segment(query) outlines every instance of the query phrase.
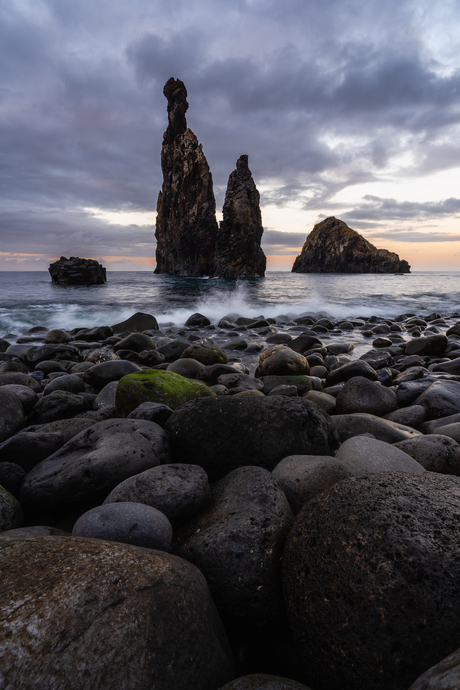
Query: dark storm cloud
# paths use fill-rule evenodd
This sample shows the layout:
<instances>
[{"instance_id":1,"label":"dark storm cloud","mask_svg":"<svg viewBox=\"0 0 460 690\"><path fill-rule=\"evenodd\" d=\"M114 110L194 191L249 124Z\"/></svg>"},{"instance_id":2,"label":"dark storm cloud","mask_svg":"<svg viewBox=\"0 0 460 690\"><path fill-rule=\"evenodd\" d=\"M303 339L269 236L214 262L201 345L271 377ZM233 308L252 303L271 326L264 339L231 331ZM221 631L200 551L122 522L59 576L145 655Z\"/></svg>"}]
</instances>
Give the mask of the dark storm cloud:
<instances>
[{"instance_id":1,"label":"dark storm cloud","mask_svg":"<svg viewBox=\"0 0 460 690\"><path fill-rule=\"evenodd\" d=\"M2 246L11 252L29 247L48 253L85 253L135 255L135 246L148 245L154 251L153 228L112 226L83 210L90 209L154 211L161 183L160 154L162 135L167 123L163 84L171 76L181 78L188 88L188 123L201 142L213 174L218 209L222 207L227 180L240 154L247 153L256 184L260 186L262 203L284 206L295 200L305 209L334 214L333 195L351 185L371 181L395 155L411 151L415 167L425 173L457 166L460 152L449 133L460 121L460 71L441 69L424 44L419 22L410 3L393 0L363 3L356 0L266 0L217 3L212 0L131 0L80 0L71 4L56 0L38 0L30 4L13 1L0 4L0 181L3 201L0 210ZM365 197L362 203L345 215L363 226L397 219L442 218L459 211L454 198L435 204L415 204ZM276 254L304 243L292 234L267 231L264 241Z\"/></svg>"}]
</instances>

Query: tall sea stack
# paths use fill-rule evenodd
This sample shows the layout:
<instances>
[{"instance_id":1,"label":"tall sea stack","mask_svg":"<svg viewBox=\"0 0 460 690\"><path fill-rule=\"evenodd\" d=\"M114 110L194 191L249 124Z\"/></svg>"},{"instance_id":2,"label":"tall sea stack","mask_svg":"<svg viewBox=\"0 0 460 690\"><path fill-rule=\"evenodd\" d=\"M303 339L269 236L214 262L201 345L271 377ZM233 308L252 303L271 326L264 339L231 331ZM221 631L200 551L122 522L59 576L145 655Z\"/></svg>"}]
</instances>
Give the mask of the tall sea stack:
<instances>
[{"instance_id":1,"label":"tall sea stack","mask_svg":"<svg viewBox=\"0 0 460 690\"><path fill-rule=\"evenodd\" d=\"M260 196L248 167L248 155L241 155L236 164L236 169L230 174L223 209L223 220L220 225L217 237L214 276L221 278L251 278L264 276L266 265L266 258L260 245L263 231L260 207Z\"/></svg>"},{"instance_id":2,"label":"tall sea stack","mask_svg":"<svg viewBox=\"0 0 460 690\"><path fill-rule=\"evenodd\" d=\"M155 236L157 241L155 273L188 276L210 275L213 266L217 231L218 227L215 215L215 202L211 172L196 136L187 126L185 115L188 107L186 86L178 79L170 78L165 84L163 92L168 102L168 127L164 134L161 155L161 163L163 175L163 185L158 197L156 229Z\"/></svg>"},{"instance_id":3,"label":"tall sea stack","mask_svg":"<svg viewBox=\"0 0 460 690\"><path fill-rule=\"evenodd\" d=\"M397 254L384 249L378 249L358 233L350 228L342 221L333 217L329 217L316 225L307 237L301 253L296 259L292 268L292 272L301 273L410 273L410 267L407 261L401 260Z\"/></svg>"}]
</instances>

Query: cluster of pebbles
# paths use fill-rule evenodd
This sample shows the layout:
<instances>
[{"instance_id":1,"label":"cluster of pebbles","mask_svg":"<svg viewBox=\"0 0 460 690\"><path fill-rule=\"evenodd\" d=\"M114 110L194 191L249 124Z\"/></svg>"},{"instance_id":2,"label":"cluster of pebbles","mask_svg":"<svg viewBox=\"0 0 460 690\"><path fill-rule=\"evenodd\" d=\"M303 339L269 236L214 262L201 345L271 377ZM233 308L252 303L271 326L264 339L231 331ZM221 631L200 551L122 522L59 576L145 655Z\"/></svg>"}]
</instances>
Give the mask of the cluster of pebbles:
<instances>
[{"instance_id":1,"label":"cluster of pebbles","mask_svg":"<svg viewBox=\"0 0 460 690\"><path fill-rule=\"evenodd\" d=\"M247 318L231 313L214 325L203 314L193 314L181 328L140 312L121 324L69 331L36 327L23 335L5 334L0 341L0 688L101 688L231 690L357 690L414 690L460 687L460 314L402 314L392 319L355 317L339 321L313 315Z\"/></svg>"}]
</instances>

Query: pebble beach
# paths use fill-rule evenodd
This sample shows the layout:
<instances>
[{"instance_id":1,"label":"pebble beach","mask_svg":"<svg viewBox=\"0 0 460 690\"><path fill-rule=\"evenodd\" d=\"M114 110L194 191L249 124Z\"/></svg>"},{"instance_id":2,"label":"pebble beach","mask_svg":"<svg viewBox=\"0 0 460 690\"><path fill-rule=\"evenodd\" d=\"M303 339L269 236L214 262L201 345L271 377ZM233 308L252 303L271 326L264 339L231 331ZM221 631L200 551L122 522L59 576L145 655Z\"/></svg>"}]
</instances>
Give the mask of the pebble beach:
<instances>
[{"instance_id":1,"label":"pebble beach","mask_svg":"<svg viewBox=\"0 0 460 690\"><path fill-rule=\"evenodd\" d=\"M340 319L290 314L250 317L230 312L214 323L203 313L190 314L183 326L160 324L153 314L136 313L122 323L66 330L35 327L20 335L5 333L0 343L0 499L0 566L2 570L1 687L224 688L398 688L437 688L438 664L460 647L459 605L460 435L460 316L459 312ZM459 674L458 666L449 662L449 674Z\"/></svg>"}]
</instances>

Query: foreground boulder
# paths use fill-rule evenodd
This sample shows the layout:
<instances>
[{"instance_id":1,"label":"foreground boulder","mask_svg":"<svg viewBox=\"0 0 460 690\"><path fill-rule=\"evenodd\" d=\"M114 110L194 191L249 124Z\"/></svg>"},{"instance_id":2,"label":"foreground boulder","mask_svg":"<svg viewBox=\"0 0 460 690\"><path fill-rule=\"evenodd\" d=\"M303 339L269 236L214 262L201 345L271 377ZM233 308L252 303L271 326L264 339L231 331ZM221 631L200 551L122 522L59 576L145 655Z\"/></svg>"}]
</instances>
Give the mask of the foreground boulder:
<instances>
[{"instance_id":1,"label":"foreground boulder","mask_svg":"<svg viewBox=\"0 0 460 690\"><path fill-rule=\"evenodd\" d=\"M171 78L165 84L163 92L168 101L168 127L164 134L161 155L161 164L163 175L163 185L158 197L156 229L155 236L157 241L155 273L188 276L210 275L213 264L217 231L212 176L202 148L193 132L187 128L186 113L188 108L186 88L182 81Z\"/></svg>"},{"instance_id":2,"label":"foreground boulder","mask_svg":"<svg viewBox=\"0 0 460 690\"><path fill-rule=\"evenodd\" d=\"M223 209L223 220L217 233L216 250L214 272L215 277L231 279L261 277L265 276L266 258L260 245L263 232L260 204L260 196L248 167L248 155L241 155L237 162L235 170L230 174Z\"/></svg>"},{"instance_id":3,"label":"foreground boulder","mask_svg":"<svg viewBox=\"0 0 460 690\"><path fill-rule=\"evenodd\" d=\"M432 473L387 472L344 480L311 501L299 513L286 543L283 570L285 597L291 630L308 682L317 690L355 690L362 687L371 690L406 690L419 675L455 649L460 635L460 562L458 555L460 544L460 479Z\"/></svg>"},{"instance_id":4,"label":"foreground boulder","mask_svg":"<svg viewBox=\"0 0 460 690\"><path fill-rule=\"evenodd\" d=\"M95 260L76 257L72 257L68 258L61 256L59 260L51 264L48 269L51 276L52 282L61 285L88 285L104 284L107 280L105 268Z\"/></svg>"},{"instance_id":5,"label":"foreground boulder","mask_svg":"<svg viewBox=\"0 0 460 690\"><path fill-rule=\"evenodd\" d=\"M220 479L234 469L247 465L255 465L271 470L286 456L295 454L330 455L338 445L337 435L333 430L331 418L313 403L305 399L282 396L261 397L217 396L212 398L203 398L184 404L173 413L165 427L170 439L172 462L181 462L185 459L204 468L211 482Z\"/></svg>"},{"instance_id":6,"label":"foreground boulder","mask_svg":"<svg viewBox=\"0 0 460 690\"><path fill-rule=\"evenodd\" d=\"M52 507L101 501L124 479L169 460L167 437L163 429L155 423L143 420L108 419L92 426L76 435L59 450L33 468L25 478L21 488L20 497L21 504L32 510L45 510Z\"/></svg>"},{"instance_id":7,"label":"foreground boulder","mask_svg":"<svg viewBox=\"0 0 460 690\"><path fill-rule=\"evenodd\" d=\"M260 624L268 622L279 612L281 603L281 556L285 538L293 518L286 496L278 484L265 469L257 467L242 467L232 472L214 486L208 505L176 533L172 548L173 552L198 566L205 576L219 611L233 617Z\"/></svg>"},{"instance_id":8,"label":"foreground boulder","mask_svg":"<svg viewBox=\"0 0 460 690\"><path fill-rule=\"evenodd\" d=\"M457 690L460 686L460 649L456 651L425 672L410 686L409 690Z\"/></svg>"},{"instance_id":9,"label":"foreground boulder","mask_svg":"<svg viewBox=\"0 0 460 690\"><path fill-rule=\"evenodd\" d=\"M410 273L410 267L407 261L399 259L397 254L384 249L378 249L358 233L350 228L342 221L333 217L329 217L316 225L308 236L300 254L296 259L291 272L305 273Z\"/></svg>"},{"instance_id":10,"label":"foreground boulder","mask_svg":"<svg viewBox=\"0 0 460 690\"><path fill-rule=\"evenodd\" d=\"M233 668L224 631L204 578L197 568L181 559L158 551L91 539L54 536L42 536L18 539L6 538L0 539L0 685L6 688L57 689L79 690L83 687L101 690L191 689L213 690L233 678Z\"/></svg>"}]
</instances>

